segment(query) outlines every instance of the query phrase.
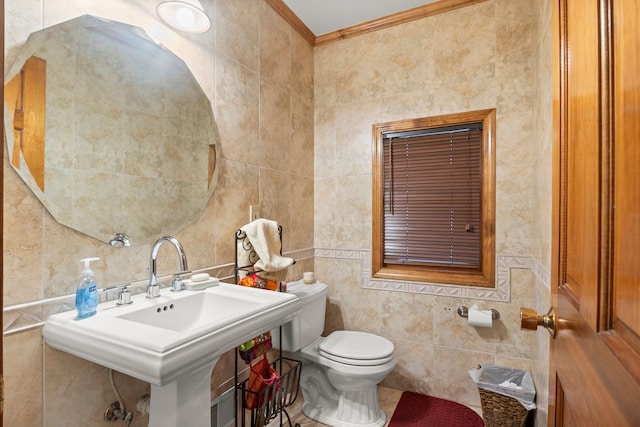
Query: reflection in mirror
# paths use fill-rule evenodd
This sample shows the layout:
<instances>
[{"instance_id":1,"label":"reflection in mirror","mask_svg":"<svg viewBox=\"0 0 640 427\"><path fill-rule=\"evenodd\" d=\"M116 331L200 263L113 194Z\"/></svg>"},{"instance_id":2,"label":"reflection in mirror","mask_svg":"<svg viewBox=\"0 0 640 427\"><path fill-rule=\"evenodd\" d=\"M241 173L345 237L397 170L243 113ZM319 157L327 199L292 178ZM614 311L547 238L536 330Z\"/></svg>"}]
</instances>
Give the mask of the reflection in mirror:
<instances>
[{"instance_id":1,"label":"reflection in mirror","mask_svg":"<svg viewBox=\"0 0 640 427\"><path fill-rule=\"evenodd\" d=\"M157 44L139 28L86 15L31 34L5 80L5 133L10 164L58 222L102 241L109 242L118 234L127 234L132 244L150 244L160 236L174 234L199 216L215 188L218 172L216 166L220 144L210 102L183 61L165 48Z\"/></svg>"}]
</instances>

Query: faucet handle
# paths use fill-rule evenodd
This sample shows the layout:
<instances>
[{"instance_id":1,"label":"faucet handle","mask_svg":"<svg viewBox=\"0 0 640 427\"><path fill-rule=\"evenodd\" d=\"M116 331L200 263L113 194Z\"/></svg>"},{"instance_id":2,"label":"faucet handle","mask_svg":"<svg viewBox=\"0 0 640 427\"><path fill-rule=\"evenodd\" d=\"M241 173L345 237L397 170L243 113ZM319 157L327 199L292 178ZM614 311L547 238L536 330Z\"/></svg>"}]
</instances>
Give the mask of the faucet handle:
<instances>
[{"instance_id":1,"label":"faucet handle","mask_svg":"<svg viewBox=\"0 0 640 427\"><path fill-rule=\"evenodd\" d=\"M128 289L128 284L123 286L122 287L119 293L118 298L117 305L123 305L130 304L134 301L131 301L131 294Z\"/></svg>"},{"instance_id":2,"label":"faucet handle","mask_svg":"<svg viewBox=\"0 0 640 427\"><path fill-rule=\"evenodd\" d=\"M183 290L184 289L183 282L185 277L186 279L186 276L191 276L191 271L182 271L184 272L177 273L173 275L173 281L171 289L172 292L178 292Z\"/></svg>"}]
</instances>

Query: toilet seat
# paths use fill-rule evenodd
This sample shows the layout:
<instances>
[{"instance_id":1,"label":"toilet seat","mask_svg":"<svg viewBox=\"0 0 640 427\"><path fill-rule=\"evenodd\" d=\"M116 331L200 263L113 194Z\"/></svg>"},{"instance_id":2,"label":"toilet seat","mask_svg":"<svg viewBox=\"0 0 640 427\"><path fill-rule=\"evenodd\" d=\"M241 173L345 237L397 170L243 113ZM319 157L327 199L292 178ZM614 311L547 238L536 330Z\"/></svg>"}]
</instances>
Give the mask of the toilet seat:
<instances>
[{"instance_id":1,"label":"toilet seat","mask_svg":"<svg viewBox=\"0 0 640 427\"><path fill-rule=\"evenodd\" d=\"M358 366L373 366L385 364L394 359L394 345L390 341L383 337L368 333L355 331L334 331L319 344L318 349L320 354L328 359L341 363Z\"/></svg>"}]
</instances>

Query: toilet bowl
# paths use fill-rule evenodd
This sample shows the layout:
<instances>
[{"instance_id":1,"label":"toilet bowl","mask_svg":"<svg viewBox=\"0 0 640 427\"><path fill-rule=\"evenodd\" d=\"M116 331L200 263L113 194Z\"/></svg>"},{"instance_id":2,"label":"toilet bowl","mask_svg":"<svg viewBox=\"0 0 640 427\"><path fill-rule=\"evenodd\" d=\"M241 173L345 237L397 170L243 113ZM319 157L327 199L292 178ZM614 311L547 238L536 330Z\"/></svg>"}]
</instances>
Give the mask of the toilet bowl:
<instances>
[{"instance_id":1,"label":"toilet bowl","mask_svg":"<svg viewBox=\"0 0 640 427\"><path fill-rule=\"evenodd\" d=\"M386 422L386 416L380 408L377 393L377 386L395 367L394 345L388 339L374 334L355 331L336 331L325 337L320 336L324 328L324 317L326 302L327 285L319 282L309 285L299 282L288 283L288 291L297 295L302 301L302 310L292 321L282 327L282 334L274 333L274 346L291 353L291 357L299 359L303 362L300 383L303 399L302 411L307 417L327 425L338 427L383 427Z\"/></svg>"}]
</instances>

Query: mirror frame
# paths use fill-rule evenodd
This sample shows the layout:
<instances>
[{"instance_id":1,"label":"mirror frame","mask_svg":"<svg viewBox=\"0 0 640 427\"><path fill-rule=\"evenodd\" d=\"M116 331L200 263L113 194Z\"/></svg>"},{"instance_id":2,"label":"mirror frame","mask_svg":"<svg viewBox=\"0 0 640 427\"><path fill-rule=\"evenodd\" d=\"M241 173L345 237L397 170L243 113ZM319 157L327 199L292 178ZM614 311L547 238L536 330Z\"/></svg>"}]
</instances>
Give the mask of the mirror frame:
<instances>
[{"instance_id":1,"label":"mirror frame","mask_svg":"<svg viewBox=\"0 0 640 427\"><path fill-rule=\"evenodd\" d=\"M35 32L29 36L5 80L5 138L12 167L56 220L61 224L114 246L123 245L122 240L113 239L119 235L126 235L132 244L150 244L160 236L175 234L199 217L217 185L220 140L210 101L182 59L156 42L138 27L89 15L85 15ZM46 88L43 101L31 94L39 78L37 74L25 72L27 62L32 56L45 60L44 82L39 83ZM42 173L28 154L25 146L32 147L42 158ZM42 139L32 128L38 110L42 110ZM18 90L6 90L19 78ZM16 100L16 91L24 98Z\"/></svg>"}]
</instances>

